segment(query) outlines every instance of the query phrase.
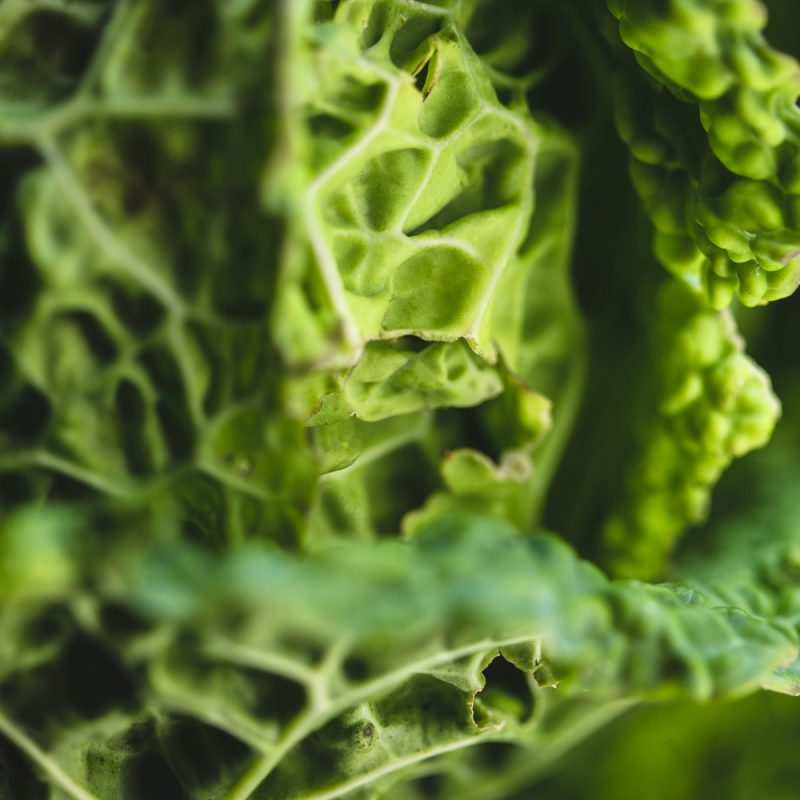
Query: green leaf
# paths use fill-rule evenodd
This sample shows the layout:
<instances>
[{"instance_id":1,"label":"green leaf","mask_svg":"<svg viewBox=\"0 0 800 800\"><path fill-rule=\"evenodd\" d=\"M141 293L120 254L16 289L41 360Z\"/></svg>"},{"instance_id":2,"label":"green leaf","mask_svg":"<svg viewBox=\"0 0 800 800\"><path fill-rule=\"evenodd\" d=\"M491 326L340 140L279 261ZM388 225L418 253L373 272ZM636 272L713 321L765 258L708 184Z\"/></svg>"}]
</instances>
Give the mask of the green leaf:
<instances>
[{"instance_id":1,"label":"green leaf","mask_svg":"<svg viewBox=\"0 0 800 800\"><path fill-rule=\"evenodd\" d=\"M795 59L770 47L761 32L766 22L766 8L748 0L723 5L706 1L631 4L614 0L608 4L619 21L620 38L634 51L638 62L658 83L635 77L621 94L618 128L632 150L634 180L656 228L655 253L664 265L696 289L702 288L714 308L726 307L737 294L746 306L758 305L791 295L800 280L798 225L795 218L796 196L800 188L800 146L796 100L800 90L800 67ZM680 101L698 106L699 114L690 114ZM693 138L692 153L690 157L685 144Z\"/></svg>"}]
</instances>

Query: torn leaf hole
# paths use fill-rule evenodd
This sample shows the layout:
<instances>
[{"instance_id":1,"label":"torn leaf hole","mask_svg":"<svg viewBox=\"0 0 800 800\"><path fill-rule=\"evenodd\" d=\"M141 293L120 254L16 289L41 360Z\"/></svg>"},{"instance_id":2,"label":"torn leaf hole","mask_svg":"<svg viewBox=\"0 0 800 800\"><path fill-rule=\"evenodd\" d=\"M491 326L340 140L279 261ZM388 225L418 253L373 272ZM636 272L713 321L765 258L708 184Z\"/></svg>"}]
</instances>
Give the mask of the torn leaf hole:
<instances>
[{"instance_id":1,"label":"torn leaf hole","mask_svg":"<svg viewBox=\"0 0 800 800\"><path fill-rule=\"evenodd\" d=\"M527 674L499 654L487 666L483 671L486 686L476 695L473 712L475 723L480 727L496 724L504 719L513 719L520 723L524 723L530 720L534 711L534 700Z\"/></svg>"},{"instance_id":2,"label":"torn leaf hole","mask_svg":"<svg viewBox=\"0 0 800 800\"><path fill-rule=\"evenodd\" d=\"M421 63L414 76L415 78L415 84L418 90L423 95L423 100L426 100L432 89L432 85L430 86L427 85L429 72L432 59L429 57Z\"/></svg>"}]
</instances>

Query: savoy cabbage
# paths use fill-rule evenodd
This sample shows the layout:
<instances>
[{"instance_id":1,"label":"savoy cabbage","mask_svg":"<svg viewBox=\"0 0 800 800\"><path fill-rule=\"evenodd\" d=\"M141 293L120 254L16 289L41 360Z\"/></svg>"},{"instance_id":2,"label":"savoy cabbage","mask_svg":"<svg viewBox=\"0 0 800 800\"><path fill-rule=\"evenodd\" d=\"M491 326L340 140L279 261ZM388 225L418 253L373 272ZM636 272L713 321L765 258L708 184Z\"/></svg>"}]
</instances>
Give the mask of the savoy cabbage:
<instances>
[{"instance_id":1,"label":"savoy cabbage","mask_svg":"<svg viewBox=\"0 0 800 800\"><path fill-rule=\"evenodd\" d=\"M790 297L800 281L800 69L791 52L792 3L771 1L774 23L755 0L86 0L0 0L0 797L12 800L297 800L639 796L649 768L655 797L753 797L738 784L704 784L712 741L758 740L758 708L771 708L776 734L798 728L777 694L800 694L800 509L793 497L800 475L800 386ZM769 783L793 754L772 749L773 773L745 759L741 786L776 797L787 787ZM663 756L665 740L679 733L689 744L678 769ZM688 704L753 694L741 706ZM580 744L602 726L603 743Z\"/></svg>"}]
</instances>

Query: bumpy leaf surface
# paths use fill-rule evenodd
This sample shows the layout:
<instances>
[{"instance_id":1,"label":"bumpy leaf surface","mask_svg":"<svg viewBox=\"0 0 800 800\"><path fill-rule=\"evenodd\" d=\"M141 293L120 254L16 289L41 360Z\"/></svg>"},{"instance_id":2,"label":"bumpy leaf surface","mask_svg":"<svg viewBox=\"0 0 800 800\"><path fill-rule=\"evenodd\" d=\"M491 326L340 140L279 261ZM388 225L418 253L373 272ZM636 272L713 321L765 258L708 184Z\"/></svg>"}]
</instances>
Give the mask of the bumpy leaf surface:
<instances>
[{"instance_id":1,"label":"bumpy leaf surface","mask_svg":"<svg viewBox=\"0 0 800 800\"><path fill-rule=\"evenodd\" d=\"M737 321L792 404L791 327L779 316L747 320L733 299L752 306L790 295L798 280L796 63L767 46L760 8L748 2L605 3L500 0L0 0L0 797L16 800L266 800L510 798L546 775L577 742L643 700L726 699L762 689L797 695L800 682L796 534L777 492L765 494L769 518L724 516L736 503L722 485L722 514L676 556L678 538L708 515L711 490L731 461L768 442L780 408L766 373L747 354ZM784 486L796 424L790 408L779 455L767 455L748 486ZM638 234L642 222L609 113L633 156L632 181L656 230L656 253L673 275L652 265ZM741 529L771 531L768 547ZM588 556L628 579L609 580Z\"/></svg>"}]
</instances>

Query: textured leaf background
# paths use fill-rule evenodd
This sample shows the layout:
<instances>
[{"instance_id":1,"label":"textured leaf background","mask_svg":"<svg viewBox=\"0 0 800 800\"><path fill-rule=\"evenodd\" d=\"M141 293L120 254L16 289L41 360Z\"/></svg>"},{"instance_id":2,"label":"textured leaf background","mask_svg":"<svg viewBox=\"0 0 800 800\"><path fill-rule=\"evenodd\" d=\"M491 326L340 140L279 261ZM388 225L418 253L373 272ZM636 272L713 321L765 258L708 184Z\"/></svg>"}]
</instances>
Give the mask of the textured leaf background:
<instances>
[{"instance_id":1,"label":"textured leaf background","mask_svg":"<svg viewBox=\"0 0 800 800\"><path fill-rule=\"evenodd\" d=\"M5 800L303 800L697 797L795 797L793 742L800 682L800 550L797 499L800 390L794 341L800 261L800 71L791 2L746 0L524 0L0 0L0 799Z\"/></svg>"}]
</instances>

